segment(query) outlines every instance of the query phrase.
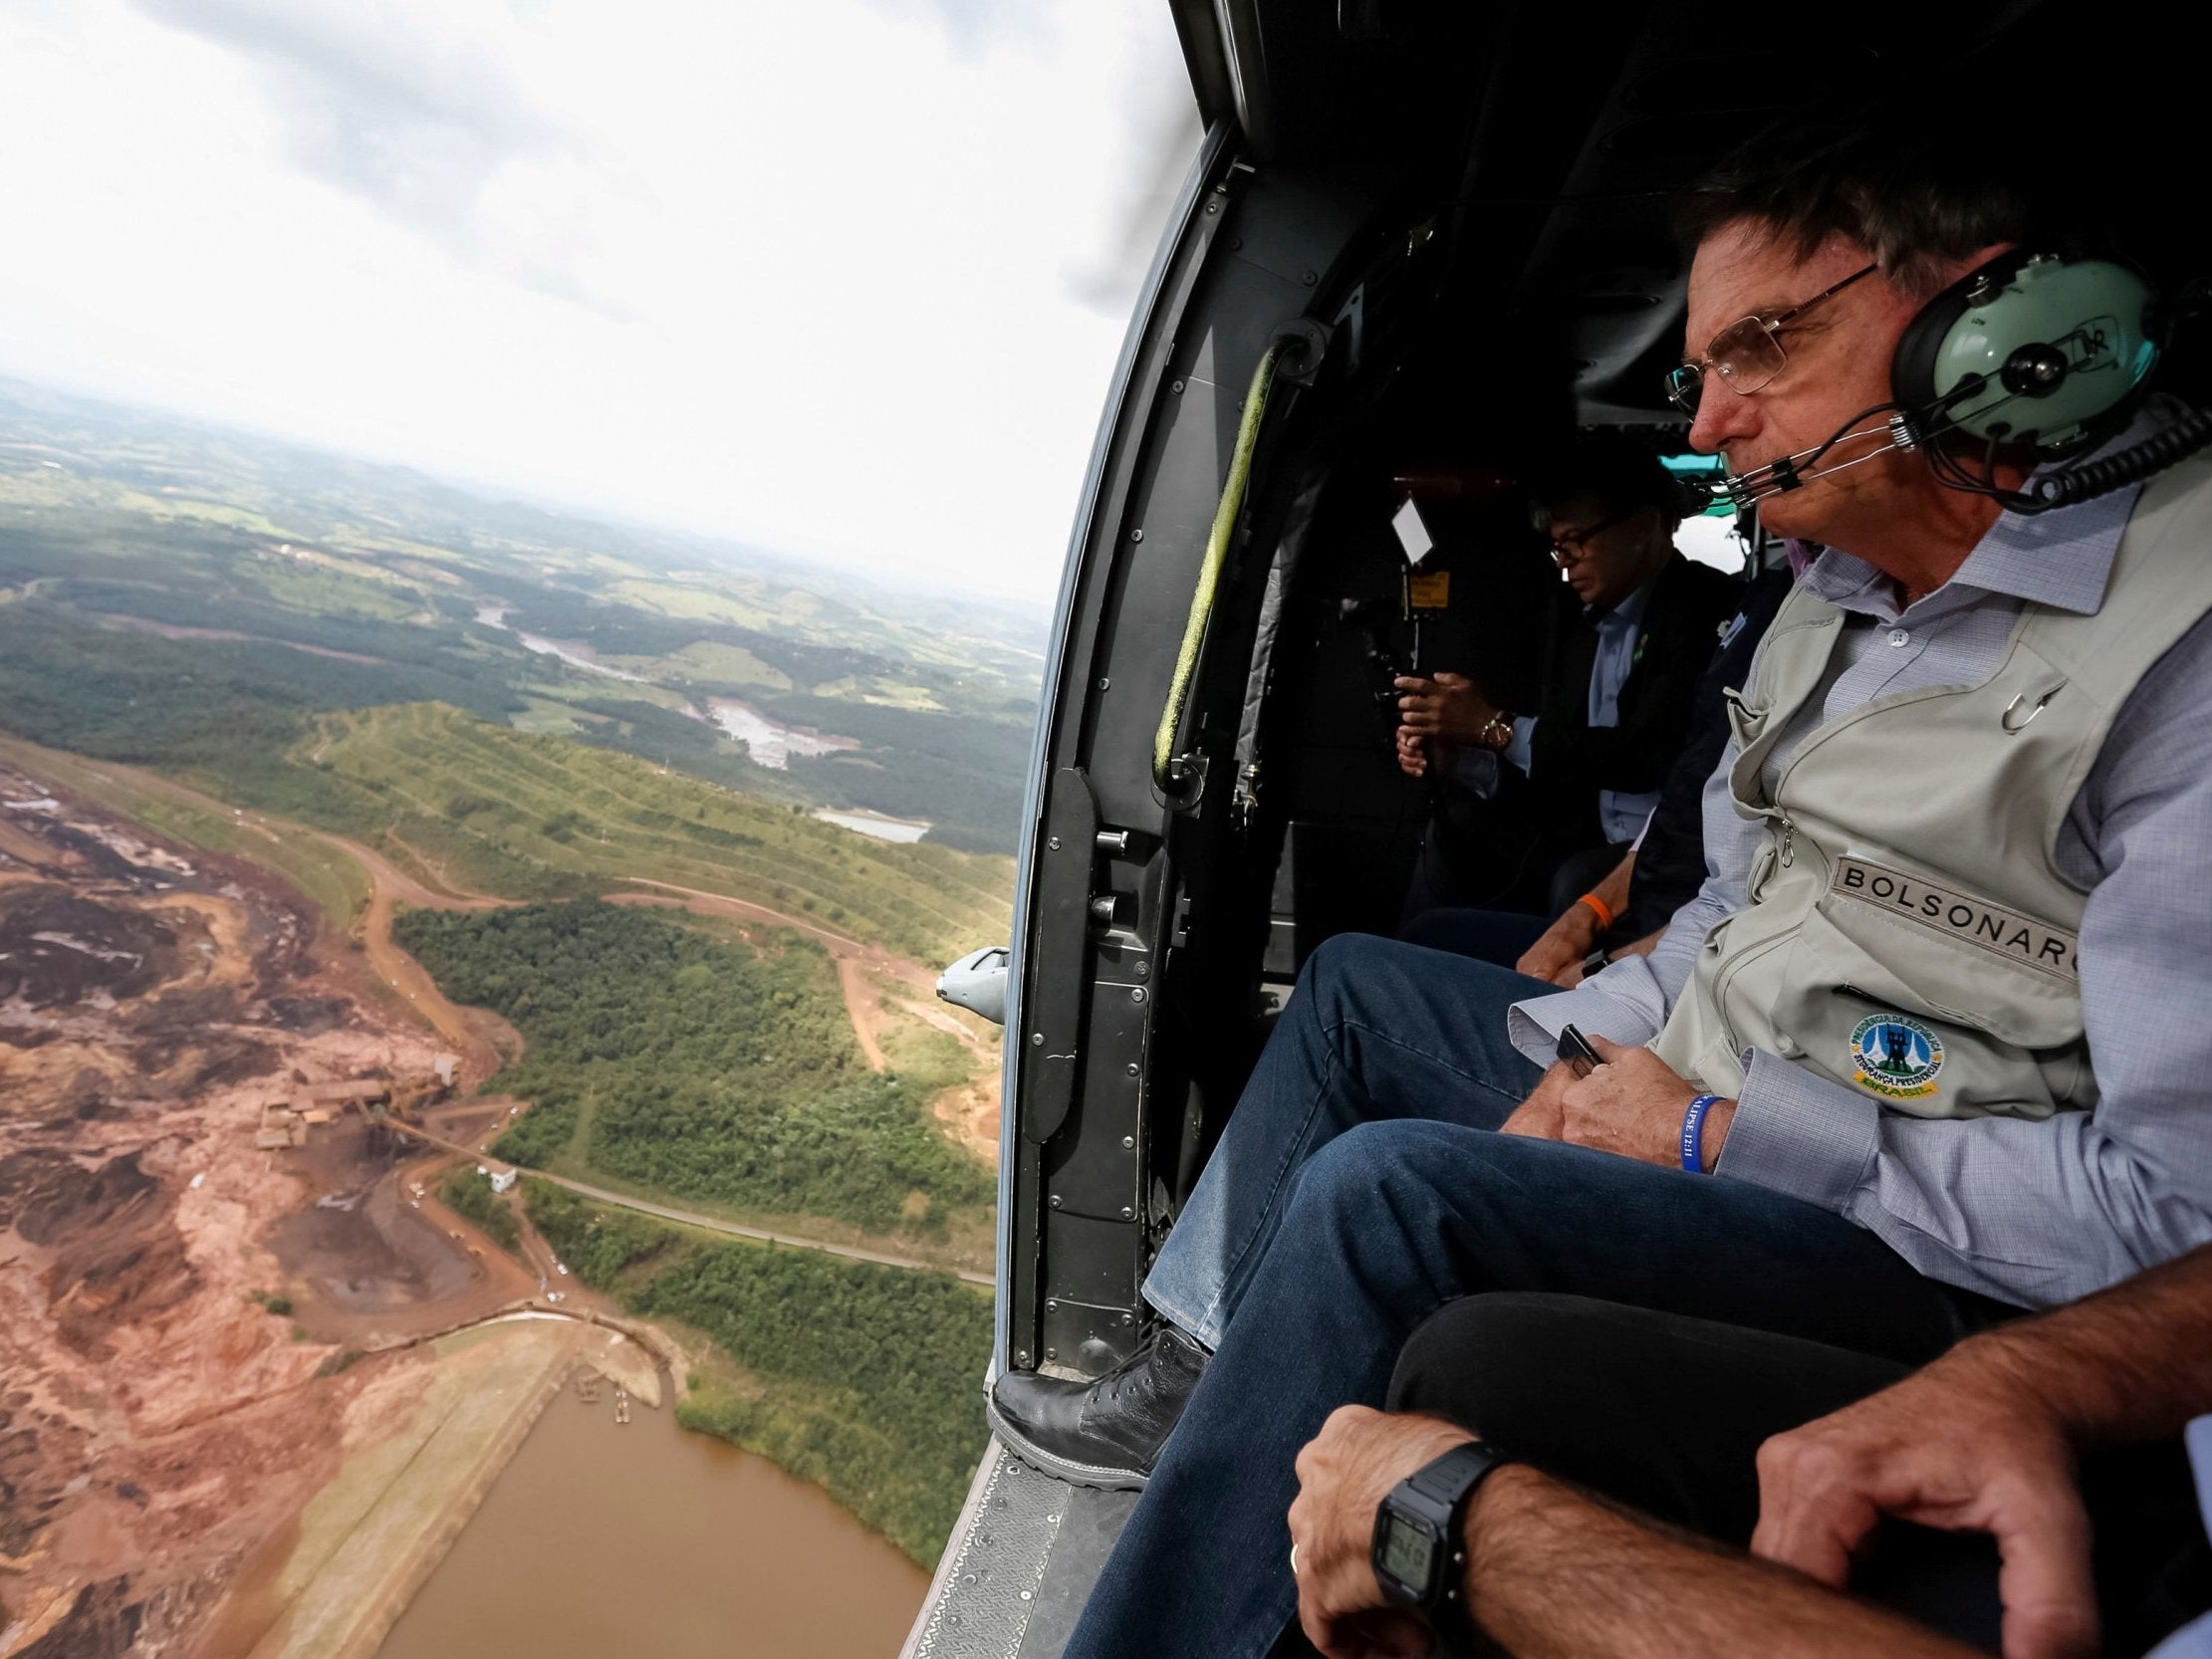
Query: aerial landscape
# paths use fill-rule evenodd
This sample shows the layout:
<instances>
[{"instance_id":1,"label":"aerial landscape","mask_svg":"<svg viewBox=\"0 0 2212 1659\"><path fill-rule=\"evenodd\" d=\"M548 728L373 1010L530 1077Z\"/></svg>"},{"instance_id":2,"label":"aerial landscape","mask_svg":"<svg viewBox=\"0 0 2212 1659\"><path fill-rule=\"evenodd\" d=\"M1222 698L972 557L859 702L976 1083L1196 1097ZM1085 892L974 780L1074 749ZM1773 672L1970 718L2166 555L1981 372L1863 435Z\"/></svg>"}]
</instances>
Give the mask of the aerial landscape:
<instances>
[{"instance_id":1,"label":"aerial landscape","mask_svg":"<svg viewBox=\"0 0 2212 1659\"><path fill-rule=\"evenodd\" d=\"M502 1535L538 1483L606 1459L604 1514L654 1496L705 1528L750 1523L850 1561L851 1602L806 1626L829 1649L896 1646L983 1447L998 1126L999 1030L934 999L936 970L971 948L1004 942L1046 617L1038 610L863 582L726 542L564 514L211 426L0 380L0 1651L33 1656L445 1654L482 1642L483 1602L515 1641L550 1575L649 1571L602 1540L569 1566L530 1544L541 1589L458 1597L449 1574L496 1580ZM771 1545L734 1551L772 1572Z\"/></svg>"}]
</instances>

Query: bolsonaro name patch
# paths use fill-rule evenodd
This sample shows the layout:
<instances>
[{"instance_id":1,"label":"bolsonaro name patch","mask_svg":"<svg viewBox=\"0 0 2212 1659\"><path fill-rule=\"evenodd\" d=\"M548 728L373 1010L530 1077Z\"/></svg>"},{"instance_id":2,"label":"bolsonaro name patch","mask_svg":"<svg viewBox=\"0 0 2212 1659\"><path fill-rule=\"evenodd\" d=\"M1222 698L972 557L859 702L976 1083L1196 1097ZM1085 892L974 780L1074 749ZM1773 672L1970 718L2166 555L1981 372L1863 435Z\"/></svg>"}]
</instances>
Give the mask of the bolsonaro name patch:
<instances>
[{"instance_id":1,"label":"bolsonaro name patch","mask_svg":"<svg viewBox=\"0 0 2212 1659\"><path fill-rule=\"evenodd\" d=\"M2078 936L1969 894L1946 889L1924 879L1853 857L1840 857L1831 884L1833 891L2005 958L2069 980L2078 980Z\"/></svg>"}]
</instances>

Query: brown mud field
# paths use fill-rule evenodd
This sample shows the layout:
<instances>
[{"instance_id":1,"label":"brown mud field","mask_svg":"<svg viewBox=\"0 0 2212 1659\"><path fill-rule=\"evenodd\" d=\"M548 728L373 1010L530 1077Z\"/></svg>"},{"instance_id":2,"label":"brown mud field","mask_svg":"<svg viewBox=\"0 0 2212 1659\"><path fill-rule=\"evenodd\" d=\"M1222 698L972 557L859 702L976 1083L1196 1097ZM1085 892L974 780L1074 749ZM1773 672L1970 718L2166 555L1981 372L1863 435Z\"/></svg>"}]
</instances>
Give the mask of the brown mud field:
<instances>
[{"instance_id":1,"label":"brown mud field","mask_svg":"<svg viewBox=\"0 0 2212 1659\"><path fill-rule=\"evenodd\" d=\"M274 1549L343 1459L406 1413L432 1367L417 1353L357 1360L361 1352L461 1323L536 1290L536 1280L412 1188L444 1165L352 1110L290 1118L305 1144L256 1147L265 1107L326 1083L433 1075L443 1044L370 994L362 953L323 937L301 896L255 865L167 842L20 770L0 765L0 1651L33 1659L100 1659L128 1652L214 1655L213 1617L246 1560ZM500 1107L471 1101L470 1114L490 1126Z\"/></svg>"}]
</instances>

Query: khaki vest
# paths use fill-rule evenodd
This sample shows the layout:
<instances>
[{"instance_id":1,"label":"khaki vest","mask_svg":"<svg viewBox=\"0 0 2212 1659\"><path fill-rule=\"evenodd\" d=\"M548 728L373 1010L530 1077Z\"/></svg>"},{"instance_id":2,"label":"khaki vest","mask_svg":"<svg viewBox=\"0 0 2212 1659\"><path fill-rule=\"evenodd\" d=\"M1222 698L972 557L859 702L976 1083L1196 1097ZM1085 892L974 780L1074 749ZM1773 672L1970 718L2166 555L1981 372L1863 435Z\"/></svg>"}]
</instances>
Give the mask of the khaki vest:
<instances>
[{"instance_id":1,"label":"khaki vest","mask_svg":"<svg viewBox=\"0 0 2212 1659\"><path fill-rule=\"evenodd\" d=\"M2097 1090L2086 1038L2075 947L2087 894L2057 867L2058 834L2117 713L2140 678L2212 605L2212 460L2177 467L2147 486L2122 537L2101 608L2092 616L2027 603L1994 672L1977 684L1922 688L1878 698L1811 731L1767 789L1768 757L1802 705L1824 685L1843 613L1800 589L1787 599L1771 627L1747 692L1730 696L1738 753L1729 781L1737 813L1767 824L1749 878L1749 905L1716 925L1654 1050L1677 1070L1724 1096L1740 1092L1744 1052L1756 1047L1923 1118L2001 1113L2032 1118L2094 1105Z\"/></svg>"}]
</instances>

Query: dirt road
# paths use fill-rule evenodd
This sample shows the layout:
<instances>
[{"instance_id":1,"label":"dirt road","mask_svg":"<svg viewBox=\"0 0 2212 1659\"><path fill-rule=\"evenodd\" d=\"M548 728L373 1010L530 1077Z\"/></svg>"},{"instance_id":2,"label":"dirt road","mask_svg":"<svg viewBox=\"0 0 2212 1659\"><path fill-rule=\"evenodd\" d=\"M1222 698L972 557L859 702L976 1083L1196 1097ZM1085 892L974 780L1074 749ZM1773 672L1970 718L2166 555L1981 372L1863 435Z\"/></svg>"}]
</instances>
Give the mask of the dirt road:
<instances>
[{"instance_id":1,"label":"dirt road","mask_svg":"<svg viewBox=\"0 0 2212 1659\"><path fill-rule=\"evenodd\" d=\"M409 875L378 853L362 843L330 832L312 831L329 844L335 845L361 862L375 883L390 896L419 908L478 910L497 908L516 902L454 889L434 889Z\"/></svg>"},{"instance_id":2,"label":"dirt road","mask_svg":"<svg viewBox=\"0 0 2212 1659\"><path fill-rule=\"evenodd\" d=\"M825 928L820 924L754 903L719 894L635 876L620 878L634 885L678 895L689 902L682 907L695 909L700 913L715 914L791 928L816 937L838 958L860 958L889 963L901 961L881 949ZM609 898L618 903L628 895L613 894Z\"/></svg>"},{"instance_id":3,"label":"dirt road","mask_svg":"<svg viewBox=\"0 0 2212 1659\"><path fill-rule=\"evenodd\" d=\"M878 1073L887 1069L887 1061L878 1039L877 1027L880 1021L880 1010L872 1001L862 965L857 958L839 957L836 963L841 992L860 1048L870 1068Z\"/></svg>"},{"instance_id":4,"label":"dirt road","mask_svg":"<svg viewBox=\"0 0 2212 1659\"><path fill-rule=\"evenodd\" d=\"M598 1201L697 1229L794 1248L813 1250L854 1260L918 1271L950 1271L966 1282L987 1286L996 1284L991 1276L968 1271L946 1269L918 1259L761 1229L633 1197L537 1170L529 1170L530 1176ZM438 1148L473 1159L483 1155L480 1149L444 1139L423 1129L394 1121L388 1126Z\"/></svg>"},{"instance_id":5,"label":"dirt road","mask_svg":"<svg viewBox=\"0 0 2212 1659\"><path fill-rule=\"evenodd\" d=\"M367 846L330 832L310 831L359 862L369 880L369 899L353 928L373 974L462 1056L465 1076L480 1081L498 1071L510 1057L520 1058L521 1038L502 1022L496 1023L510 1053L507 1057L485 1031L497 1018L481 1010L465 1010L445 997L429 974L392 940L391 928L396 900L418 908L480 910L498 907L506 901L438 892L427 887Z\"/></svg>"}]
</instances>

